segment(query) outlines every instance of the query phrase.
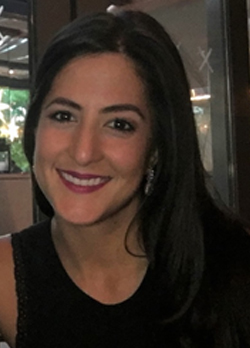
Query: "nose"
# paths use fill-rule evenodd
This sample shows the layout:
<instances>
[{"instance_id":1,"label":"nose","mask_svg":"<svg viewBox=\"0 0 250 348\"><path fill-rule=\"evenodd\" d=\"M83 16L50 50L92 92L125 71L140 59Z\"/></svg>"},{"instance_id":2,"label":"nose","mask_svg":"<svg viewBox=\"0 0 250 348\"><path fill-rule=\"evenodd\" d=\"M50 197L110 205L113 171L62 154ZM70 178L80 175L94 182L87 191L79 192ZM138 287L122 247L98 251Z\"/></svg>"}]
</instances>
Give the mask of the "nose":
<instances>
[{"instance_id":1,"label":"nose","mask_svg":"<svg viewBox=\"0 0 250 348\"><path fill-rule=\"evenodd\" d=\"M86 124L79 124L76 128L72 135L70 147L69 151L71 156L74 160L78 164L82 166L87 165L93 162L99 162L102 158L102 149L100 135L97 128L93 126L89 126Z\"/></svg>"}]
</instances>

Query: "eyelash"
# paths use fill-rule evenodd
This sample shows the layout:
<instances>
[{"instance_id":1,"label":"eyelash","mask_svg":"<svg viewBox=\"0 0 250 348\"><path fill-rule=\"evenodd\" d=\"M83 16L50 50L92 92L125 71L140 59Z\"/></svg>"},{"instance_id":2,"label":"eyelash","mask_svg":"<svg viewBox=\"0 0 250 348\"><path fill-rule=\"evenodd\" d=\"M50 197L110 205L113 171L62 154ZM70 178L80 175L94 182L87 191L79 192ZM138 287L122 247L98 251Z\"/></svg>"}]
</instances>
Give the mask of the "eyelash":
<instances>
[{"instance_id":1,"label":"eyelash","mask_svg":"<svg viewBox=\"0 0 250 348\"><path fill-rule=\"evenodd\" d=\"M129 122L125 120L120 118L117 118L108 123L108 126L113 129L117 130L121 132L131 132L135 131L135 127Z\"/></svg>"},{"instance_id":2,"label":"eyelash","mask_svg":"<svg viewBox=\"0 0 250 348\"><path fill-rule=\"evenodd\" d=\"M49 115L49 118L57 122L62 123L72 122L73 121L73 117L71 113L67 111L59 111L55 112L53 114Z\"/></svg>"},{"instance_id":3,"label":"eyelash","mask_svg":"<svg viewBox=\"0 0 250 348\"><path fill-rule=\"evenodd\" d=\"M117 118L107 123L108 127L115 130L126 133L133 132L135 131L136 127L126 120L122 118ZM68 111L57 111L48 116L50 119L56 122L61 123L66 123L73 122L74 120L73 115Z\"/></svg>"}]
</instances>

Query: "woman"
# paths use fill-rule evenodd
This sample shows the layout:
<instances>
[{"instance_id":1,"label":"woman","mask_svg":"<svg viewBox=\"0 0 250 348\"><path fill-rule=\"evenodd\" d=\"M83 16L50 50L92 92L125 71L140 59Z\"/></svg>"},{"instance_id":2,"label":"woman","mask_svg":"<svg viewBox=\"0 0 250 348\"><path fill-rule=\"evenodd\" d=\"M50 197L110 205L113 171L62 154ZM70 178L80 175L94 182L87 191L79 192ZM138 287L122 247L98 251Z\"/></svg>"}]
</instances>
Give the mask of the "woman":
<instances>
[{"instance_id":1,"label":"woman","mask_svg":"<svg viewBox=\"0 0 250 348\"><path fill-rule=\"evenodd\" d=\"M230 218L217 207L206 189L203 169L199 153L187 79L177 50L166 32L154 19L144 13L127 11L114 14L102 13L80 18L59 32L48 48L41 62L26 123L24 145L26 154L34 173L34 183L38 203L49 219L20 233L4 237L0 243L0 273L3 280L0 285L0 329L11 347L192 347L250 347L250 294L250 238L240 222Z\"/></svg>"}]
</instances>

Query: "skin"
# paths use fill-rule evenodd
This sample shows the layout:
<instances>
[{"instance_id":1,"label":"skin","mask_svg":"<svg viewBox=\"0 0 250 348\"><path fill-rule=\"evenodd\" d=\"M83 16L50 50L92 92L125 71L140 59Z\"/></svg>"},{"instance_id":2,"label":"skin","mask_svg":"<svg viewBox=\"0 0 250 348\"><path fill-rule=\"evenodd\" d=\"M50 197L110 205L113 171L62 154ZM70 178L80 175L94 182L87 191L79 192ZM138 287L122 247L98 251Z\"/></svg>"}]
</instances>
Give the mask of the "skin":
<instances>
[{"instance_id":1,"label":"skin","mask_svg":"<svg viewBox=\"0 0 250 348\"><path fill-rule=\"evenodd\" d=\"M151 123L143 86L136 74L131 62L119 54L106 54L93 57L88 57L77 59L67 65L57 77L49 94L44 102L36 135L36 145L34 159L35 175L40 186L53 207L57 218L65 220L69 223L78 225L91 226L113 217L122 210L122 215L133 205L132 211L136 212L138 204L138 189L147 167L146 159L150 144L151 130ZM101 189L89 193L77 193L65 186L60 177L61 172L73 171L77 175L93 175L109 180ZM124 110L120 110L122 104Z\"/></svg>"},{"instance_id":2,"label":"skin","mask_svg":"<svg viewBox=\"0 0 250 348\"><path fill-rule=\"evenodd\" d=\"M10 236L5 236L0 238L0 279L4 279L4 283L2 280L0 283L0 331L10 346L13 347L15 346L17 310L17 302L15 290L14 269L14 265L12 257L12 251L10 239Z\"/></svg>"},{"instance_id":3,"label":"skin","mask_svg":"<svg viewBox=\"0 0 250 348\"><path fill-rule=\"evenodd\" d=\"M69 276L78 287L101 303L112 304L124 301L134 293L144 277L148 263L146 257L138 258L131 255L124 249L124 238L129 227L128 247L134 253L143 254L138 238L138 225L136 221L131 224L140 203L140 186L147 169L152 164L151 137L152 122L143 84L136 72L132 62L122 55L109 53L100 55L77 58L68 63L56 77L43 105L36 133L36 144L34 156L34 172L38 183L55 211L55 215L52 221L52 238L62 264ZM5 237L0 242L0 276L8 280L8 284L0 287L0 328L10 345L14 348L17 316L12 254L9 237ZM96 181L94 186L87 180L94 177Z\"/></svg>"}]
</instances>

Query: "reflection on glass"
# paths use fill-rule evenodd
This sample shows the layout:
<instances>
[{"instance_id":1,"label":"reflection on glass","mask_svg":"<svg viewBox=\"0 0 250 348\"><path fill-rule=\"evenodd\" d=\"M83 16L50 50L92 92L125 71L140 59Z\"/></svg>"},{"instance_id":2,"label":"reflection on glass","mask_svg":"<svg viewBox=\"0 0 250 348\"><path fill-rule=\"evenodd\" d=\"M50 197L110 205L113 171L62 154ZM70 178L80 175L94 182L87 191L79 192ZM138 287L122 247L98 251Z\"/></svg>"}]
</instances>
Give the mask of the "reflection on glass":
<instances>
[{"instance_id":1,"label":"reflection on glass","mask_svg":"<svg viewBox=\"0 0 250 348\"><path fill-rule=\"evenodd\" d=\"M0 17L0 76L10 79L28 80L29 76L28 59L28 37L27 18L23 17L13 14L7 13L3 11Z\"/></svg>"},{"instance_id":2,"label":"reflection on glass","mask_svg":"<svg viewBox=\"0 0 250 348\"><path fill-rule=\"evenodd\" d=\"M10 172L10 146L6 143L6 139L4 138L0 138L0 172L6 173Z\"/></svg>"},{"instance_id":3,"label":"reflection on glass","mask_svg":"<svg viewBox=\"0 0 250 348\"><path fill-rule=\"evenodd\" d=\"M212 68L209 61L212 52L207 46L206 19L206 8L204 0L195 0L191 2L184 2L167 0L159 2L158 7L150 10L150 12L168 31L175 42L183 59L188 76L191 88L191 98L196 122L201 154L205 168L211 174L213 169L212 156L211 131L210 104L210 99L209 76L213 69Z\"/></svg>"},{"instance_id":4,"label":"reflection on glass","mask_svg":"<svg viewBox=\"0 0 250 348\"><path fill-rule=\"evenodd\" d=\"M26 171L29 169L28 164L22 150L22 143L23 129L26 115L27 111L27 107L29 100L29 91L25 90L18 90L7 88L2 87L0 90L0 138L5 138L7 142L10 146L11 156L11 165L10 172Z\"/></svg>"},{"instance_id":5,"label":"reflection on glass","mask_svg":"<svg viewBox=\"0 0 250 348\"><path fill-rule=\"evenodd\" d=\"M9 148L10 157L8 166L8 172L23 172L28 171L29 167L22 149L22 142L23 130L29 99L29 73L28 38L28 31L27 16L18 13L8 12L1 5L0 10L0 172L6 172L7 170L1 168L5 166L3 152L1 155L1 146L5 146ZM1 141L6 143L1 145ZM18 11L18 4L16 10Z\"/></svg>"},{"instance_id":6,"label":"reflection on glass","mask_svg":"<svg viewBox=\"0 0 250 348\"><path fill-rule=\"evenodd\" d=\"M247 4L248 20L248 35L249 41L248 39L249 45L248 50L249 48L249 58L250 56L250 0L247 0ZM249 63L249 69L250 67L250 61Z\"/></svg>"},{"instance_id":7,"label":"reflection on glass","mask_svg":"<svg viewBox=\"0 0 250 348\"><path fill-rule=\"evenodd\" d=\"M191 97L195 118L197 125L197 132L199 139L201 153L206 170L211 174L213 170L211 132L210 97L210 75L214 72L210 62L213 52L208 46L207 38L206 13L206 2L202 0L183 1L179 0L127 0L121 1L113 1L114 6L109 7L108 11L115 11L120 8L141 10L150 14L162 24L170 35L177 46L184 63L190 83L191 91ZM123 6L119 6L122 2Z\"/></svg>"},{"instance_id":8,"label":"reflection on glass","mask_svg":"<svg viewBox=\"0 0 250 348\"><path fill-rule=\"evenodd\" d=\"M193 105L193 110L197 128L197 131L200 148L201 155L203 159L204 167L208 173L212 173L213 166L212 163L212 145L211 134L210 101L210 94L206 93L203 91L199 94L197 94L197 90L191 89L191 98Z\"/></svg>"}]
</instances>

